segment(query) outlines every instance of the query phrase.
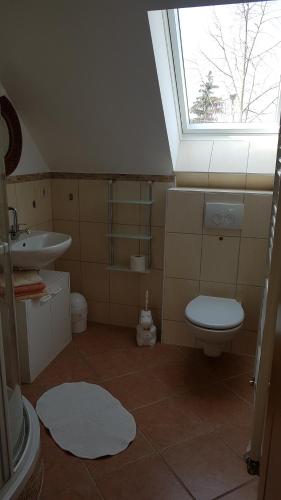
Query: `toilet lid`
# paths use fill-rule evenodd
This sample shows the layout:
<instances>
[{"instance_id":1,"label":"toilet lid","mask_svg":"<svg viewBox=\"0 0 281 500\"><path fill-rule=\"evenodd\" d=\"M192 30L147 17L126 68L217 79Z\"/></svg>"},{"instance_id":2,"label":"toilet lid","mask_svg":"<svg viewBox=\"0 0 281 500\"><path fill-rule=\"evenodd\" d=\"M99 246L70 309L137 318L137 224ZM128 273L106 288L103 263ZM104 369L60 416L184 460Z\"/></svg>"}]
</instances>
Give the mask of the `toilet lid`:
<instances>
[{"instance_id":1,"label":"toilet lid","mask_svg":"<svg viewBox=\"0 0 281 500\"><path fill-rule=\"evenodd\" d=\"M241 324L244 319L244 311L240 303L233 299L200 295L194 299L186 306L185 313L187 319L196 325L211 329L217 329L224 330L236 327Z\"/></svg>"}]
</instances>

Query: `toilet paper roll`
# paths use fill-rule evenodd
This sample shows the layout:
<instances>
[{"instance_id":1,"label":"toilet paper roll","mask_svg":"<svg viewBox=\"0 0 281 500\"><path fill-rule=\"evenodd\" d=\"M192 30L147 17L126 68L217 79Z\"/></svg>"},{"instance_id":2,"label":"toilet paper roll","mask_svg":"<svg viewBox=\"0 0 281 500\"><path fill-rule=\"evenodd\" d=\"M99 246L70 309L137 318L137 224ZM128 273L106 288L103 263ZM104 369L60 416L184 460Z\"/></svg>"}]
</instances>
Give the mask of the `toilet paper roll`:
<instances>
[{"instance_id":1,"label":"toilet paper roll","mask_svg":"<svg viewBox=\"0 0 281 500\"><path fill-rule=\"evenodd\" d=\"M145 255L132 255L130 258L130 267L132 271L140 272L144 272L145 270Z\"/></svg>"}]
</instances>

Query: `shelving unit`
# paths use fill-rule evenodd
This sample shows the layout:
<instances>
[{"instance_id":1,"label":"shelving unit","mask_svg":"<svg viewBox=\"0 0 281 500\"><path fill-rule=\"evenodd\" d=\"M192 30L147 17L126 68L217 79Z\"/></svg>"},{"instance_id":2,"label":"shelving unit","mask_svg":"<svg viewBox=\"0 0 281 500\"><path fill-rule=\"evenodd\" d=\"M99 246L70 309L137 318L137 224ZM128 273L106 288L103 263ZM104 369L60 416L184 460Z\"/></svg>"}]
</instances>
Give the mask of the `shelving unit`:
<instances>
[{"instance_id":1,"label":"shelving unit","mask_svg":"<svg viewBox=\"0 0 281 500\"><path fill-rule=\"evenodd\" d=\"M108 197L107 201L108 207L108 230L107 237L109 240L109 264L107 269L111 271L136 272L136 271L131 270L129 261L127 266L116 264L115 240L119 239L136 240L147 242L147 252L145 253L146 259L146 268L144 273L149 273L151 265L151 243L152 239L151 224L151 212L153 203L152 196L152 181L147 181L149 196L147 200L140 199L138 200L127 200L114 198L114 185L115 181L110 180L108 183ZM140 227L146 227L146 233L127 233L119 232L114 230L114 207L121 204L122 205L130 205L146 207L148 211L148 220L146 225Z\"/></svg>"}]
</instances>

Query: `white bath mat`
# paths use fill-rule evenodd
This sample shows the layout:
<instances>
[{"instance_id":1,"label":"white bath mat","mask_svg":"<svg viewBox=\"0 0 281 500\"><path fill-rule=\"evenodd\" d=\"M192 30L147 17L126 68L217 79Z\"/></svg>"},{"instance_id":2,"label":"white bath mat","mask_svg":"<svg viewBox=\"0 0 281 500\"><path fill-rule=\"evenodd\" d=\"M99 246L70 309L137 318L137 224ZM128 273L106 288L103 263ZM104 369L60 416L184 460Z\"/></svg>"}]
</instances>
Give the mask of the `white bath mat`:
<instances>
[{"instance_id":1,"label":"white bath mat","mask_svg":"<svg viewBox=\"0 0 281 500\"><path fill-rule=\"evenodd\" d=\"M124 450L135 437L136 433L136 425L133 416L108 391L97 385L84 382L67 383L54 387L43 394L37 402L36 409L38 415L44 426L48 428L53 438L61 448L79 457L92 459L103 456L116 454Z\"/></svg>"}]
</instances>

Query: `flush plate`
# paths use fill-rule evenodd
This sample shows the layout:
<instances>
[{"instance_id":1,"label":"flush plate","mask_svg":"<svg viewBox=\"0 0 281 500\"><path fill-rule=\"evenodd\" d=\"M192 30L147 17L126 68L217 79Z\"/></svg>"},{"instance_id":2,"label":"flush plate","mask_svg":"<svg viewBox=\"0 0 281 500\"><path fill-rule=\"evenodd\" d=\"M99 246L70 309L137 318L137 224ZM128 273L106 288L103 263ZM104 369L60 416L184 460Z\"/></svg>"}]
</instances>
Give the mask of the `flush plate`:
<instances>
[{"instance_id":1,"label":"flush plate","mask_svg":"<svg viewBox=\"0 0 281 500\"><path fill-rule=\"evenodd\" d=\"M243 221L244 211L244 204L242 203L231 204L227 203L214 203L210 202L205 204L205 213L204 224L206 228L229 229L241 229Z\"/></svg>"}]
</instances>

